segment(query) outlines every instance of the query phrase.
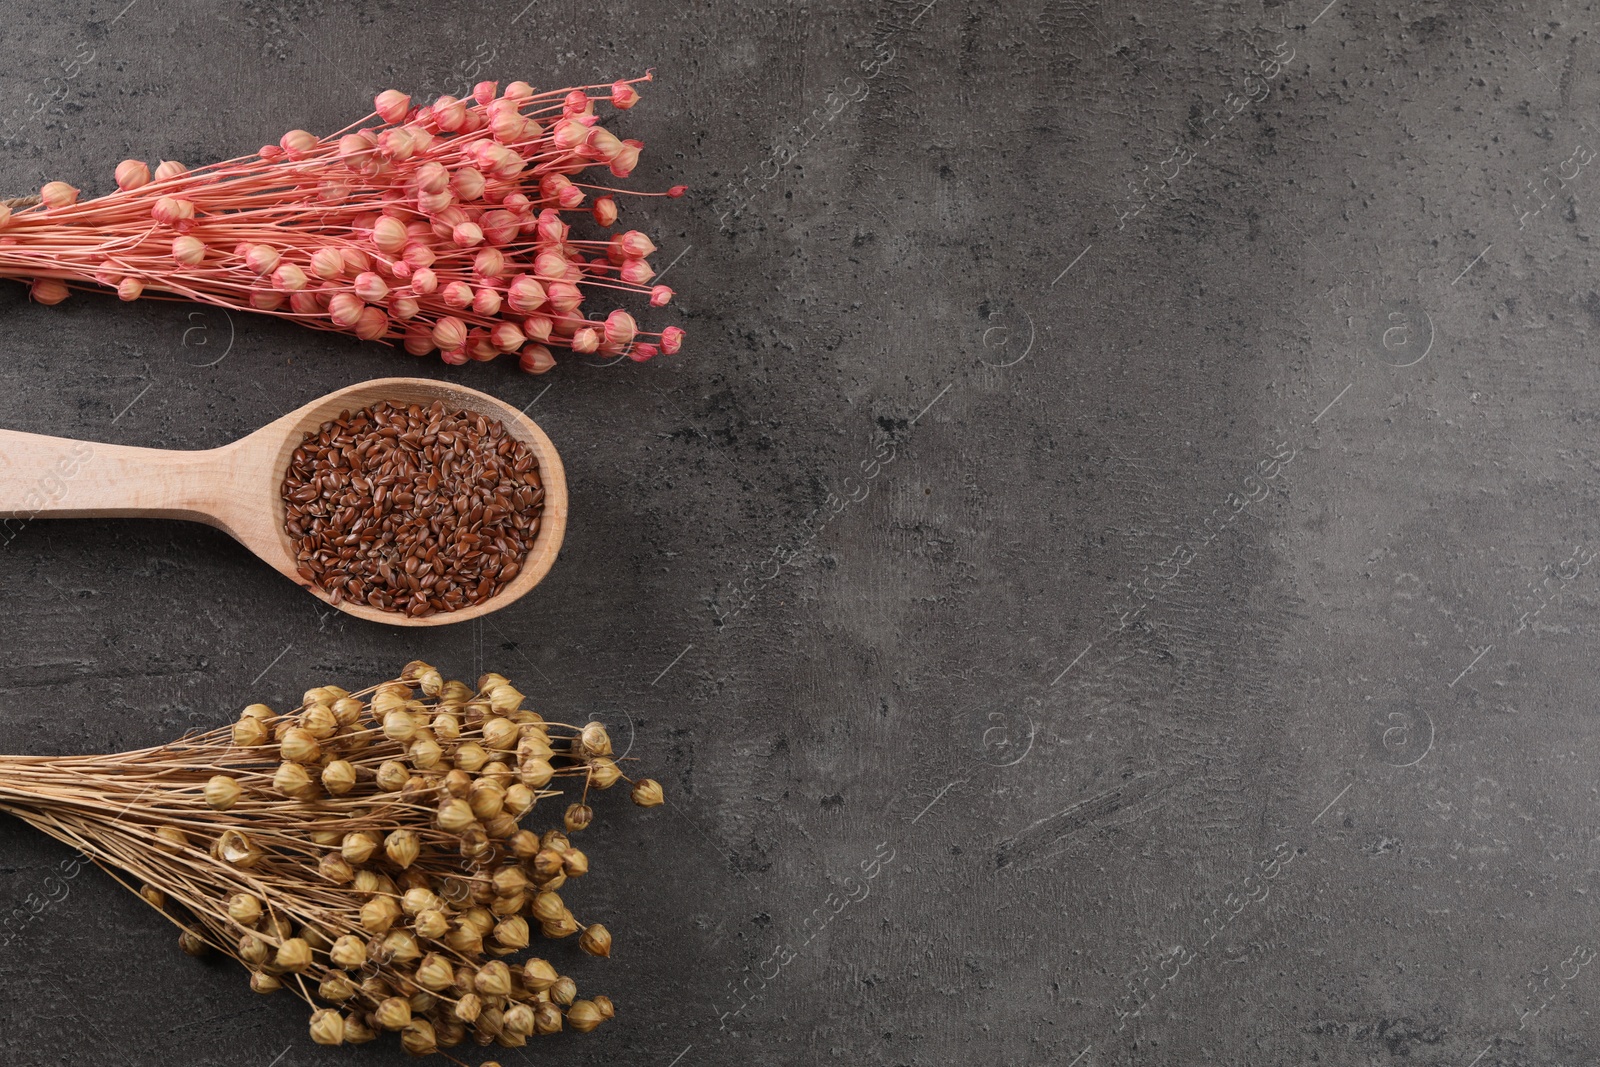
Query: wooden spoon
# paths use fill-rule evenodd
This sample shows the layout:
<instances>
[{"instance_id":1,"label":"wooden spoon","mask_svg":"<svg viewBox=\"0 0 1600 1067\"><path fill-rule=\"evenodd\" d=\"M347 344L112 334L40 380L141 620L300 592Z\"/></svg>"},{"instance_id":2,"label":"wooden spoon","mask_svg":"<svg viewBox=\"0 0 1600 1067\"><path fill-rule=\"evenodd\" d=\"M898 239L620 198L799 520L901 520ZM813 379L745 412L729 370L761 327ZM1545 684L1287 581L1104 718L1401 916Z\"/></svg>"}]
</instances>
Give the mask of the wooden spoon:
<instances>
[{"instance_id":1,"label":"wooden spoon","mask_svg":"<svg viewBox=\"0 0 1600 1067\"><path fill-rule=\"evenodd\" d=\"M563 464L543 430L516 409L482 392L431 380L396 378L369 381L333 392L228 445L204 451L178 451L120 446L0 430L0 545L34 518L171 518L203 522L223 530L291 580L332 605L329 595L299 576L293 543L285 528L286 507L279 491L291 456L307 434L346 411L354 412L382 401L425 405L441 400L448 409L472 411L498 420L535 455L545 493L539 531L518 575L482 605L415 618L345 600L334 606L354 616L396 626L436 626L469 620L503 608L531 590L553 566L565 532L568 504Z\"/></svg>"}]
</instances>

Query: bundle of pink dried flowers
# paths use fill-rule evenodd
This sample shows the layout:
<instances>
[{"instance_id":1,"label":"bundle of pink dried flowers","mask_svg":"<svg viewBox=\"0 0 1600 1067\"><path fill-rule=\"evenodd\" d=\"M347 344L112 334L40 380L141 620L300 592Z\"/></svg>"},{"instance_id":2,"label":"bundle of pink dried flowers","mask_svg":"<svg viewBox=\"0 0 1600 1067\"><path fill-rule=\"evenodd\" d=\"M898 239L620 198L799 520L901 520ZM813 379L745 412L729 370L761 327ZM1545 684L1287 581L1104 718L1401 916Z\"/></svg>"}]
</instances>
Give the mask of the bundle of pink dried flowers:
<instances>
[{"instance_id":1,"label":"bundle of pink dried flowers","mask_svg":"<svg viewBox=\"0 0 1600 1067\"><path fill-rule=\"evenodd\" d=\"M421 108L395 89L377 95L373 114L326 138L295 129L257 153L190 171L182 163L126 160L115 169L118 192L81 202L78 190L61 181L43 185L38 204L17 211L0 204L0 276L30 281L33 300L52 305L66 298L71 283L112 287L124 301L153 292L284 317L311 327L400 343L415 356L438 350L451 365L516 353L523 370L540 374L554 365L553 347L641 361L680 349L683 330L643 331L626 309L588 318L584 302L604 290L639 294L658 308L672 299L667 285L651 285L653 241L638 229L614 234L620 190L587 183L582 172L602 164L621 179L635 169L642 142L620 139L598 122L595 102L630 109L648 76L612 84L539 93L525 82L480 82L467 100L444 96ZM580 212L592 216L603 236L575 239L567 219ZM683 185L665 192L631 195L682 196Z\"/></svg>"}]
</instances>

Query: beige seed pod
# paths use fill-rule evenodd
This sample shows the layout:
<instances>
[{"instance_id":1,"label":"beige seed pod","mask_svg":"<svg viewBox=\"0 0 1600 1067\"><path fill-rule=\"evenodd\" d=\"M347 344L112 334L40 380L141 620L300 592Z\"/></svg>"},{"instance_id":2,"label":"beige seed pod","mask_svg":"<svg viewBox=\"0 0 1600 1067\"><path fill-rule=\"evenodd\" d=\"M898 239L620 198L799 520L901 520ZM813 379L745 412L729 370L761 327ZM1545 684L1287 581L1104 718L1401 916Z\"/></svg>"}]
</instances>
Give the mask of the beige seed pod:
<instances>
[{"instance_id":1,"label":"beige seed pod","mask_svg":"<svg viewBox=\"0 0 1600 1067\"><path fill-rule=\"evenodd\" d=\"M401 929L393 929L383 937L382 946L385 954L394 964L405 965L411 963L420 958L422 954L415 937L408 931Z\"/></svg>"},{"instance_id":2,"label":"beige seed pod","mask_svg":"<svg viewBox=\"0 0 1600 1067\"><path fill-rule=\"evenodd\" d=\"M338 1011L331 1009L320 1009L312 1013L310 1025L310 1034L314 1043L327 1046L337 1046L343 1044L345 1027L344 1019Z\"/></svg>"},{"instance_id":3,"label":"beige seed pod","mask_svg":"<svg viewBox=\"0 0 1600 1067\"><path fill-rule=\"evenodd\" d=\"M286 918L281 915L270 915L261 925L261 932L271 943L280 944L293 936L293 927Z\"/></svg>"},{"instance_id":4,"label":"beige seed pod","mask_svg":"<svg viewBox=\"0 0 1600 1067\"><path fill-rule=\"evenodd\" d=\"M411 778L411 770L398 761L388 760L381 764L376 775L376 782L380 789L389 792L396 792L402 789Z\"/></svg>"},{"instance_id":5,"label":"beige seed pod","mask_svg":"<svg viewBox=\"0 0 1600 1067\"><path fill-rule=\"evenodd\" d=\"M560 1032L563 1026L563 1016L561 1010L551 1003L541 1003L535 1007L536 1033L546 1035Z\"/></svg>"},{"instance_id":6,"label":"beige seed pod","mask_svg":"<svg viewBox=\"0 0 1600 1067\"><path fill-rule=\"evenodd\" d=\"M266 726L272 725L278 716L268 705L257 703L248 706L241 711L241 718L252 718Z\"/></svg>"},{"instance_id":7,"label":"beige seed pod","mask_svg":"<svg viewBox=\"0 0 1600 1067\"><path fill-rule=\"evenodd\" d=\"M507 846L511 853L519 859L527 860L536 856L540 848L538 836L527 830L519 830L508 839Z\"/></svg>"},{"instance_id":8,"label":"beige seed pod","mask_svg":"<svg viewBox=\"0 0 1600 1067\"><path fill-rule=\"evenodd\" d=\"M139 894L145 901L158 910L165 910L166 898L164 893L152 886L147 885L140 888Z\"/></svg>"},{"instance_id":9,"label":"beige seed pod","mask_svg":"<svg viewBox=\"0 0 1600 1067\"><path fill-rule=\"evenodd\" d=\"M337 852L331 852L324 855L319 863L319 873L322 878L335 885L344 885L349 883L353 880L355 873L350 864Z\"/></svg>"},{"instance_id":10,"label":"beige seed pod","mask_svg":"<svg viewBox=\"0 0 1600 1067\"><path fill-rule=\"evenodd\" d=\"M227 910L230 918L241 926L252 927L258 922L263 912L261 901L252 894L242 892L233 895L228 901Z\"/></svg>"},{"instance_id":11,"label":"beige seed pod","mask_svg":"<svg viewBox=\"0 0 1600 1067\"><path fill-rule=\"evenodd\" d=\"M465 957L472 957L483 953L483 935L473 928L464 926L458 926L445 935L444 942L449 948Z\"/></svg>"},{"instance_id":12,"label":"beige seed pod","mask_svg":"<svg viewBox=\"0 0 1600 1067\"><path fill-rule=\"evenodd\" d=\"M429 953L420 963L415 974L415 982L424 989L436 992L442 991L450 987L454 980L454 968L446 958L436 953Z\"/></svg>"},{"instance_id":13,"label":"beige seed pod","mask_svg":"<svg viewBox=\"0 0 1600 1067\"><path fill-rule=\"evenodd\" d=\"M360 921L362 928L373 934L380 935L387 932L397 919L399 910L391 898L385 897L378 897L364 903L360 910Z\"/></svg>"},{"instance_id":14,"label":"beige seed pod","mask_svg":"<svg viewBox=\"0 0 1600 1067\"><path fill-rule=\"evenodd\" d=\"M568 832L578 832L584 830L592 823L594 815L592 808L586 804L578 803L569 806L563 816L564 826Z\"/></svg>"},{"instance_id":15,"label":"beige seed pod","mask_svg":"<svg viewBox=\"0 0 1600 1067\"><path fill-rule=\"evenodd\" d=\"M564 872L564 852L558 851L552 848L542 848L534 855L532 864L535 875L542 880L547 879Z\"/></svg>"},{"instance_id":16,"label":"beige seed pod","mask_svg":"<svg viewBox=\"0 0 1600 1067\"><path fill-rule=\"evenodd\" d=\"M543 847L558 851L564 851L571 847L570 840L563 831L555 829L549 829L542 836Z\"/></svg>"},{"instance_id":17,"label":"beige seed pod","mask_svg":"<svg viewBox=\"0 0 1600 1067\"><path fill-rule=\"evenodd\" d=\"M589 780L592 784L601 789L608 789L621 779L622 773L613 760L607 757L596 757L588 762Z\"/></svg>"},{"instance_id":18,"label":"beige seed pod","mask_svg":"<svg viewBox=\"0 0 1600 1067\"><path fill-rule=\"evenodd\" d=\"M348 761L340 759L331 761L321 771L321 781L323 786L332 796L341 796L350 792L357 783L357 773L353 765Z\"/></svg>"},{"instance_id":19,"label":"beige seed pod","mask_svg":"<svg viewBox=\"0 0 1600 1067\"><path fill-rule=\"evenodd\" d=\"M217 811L225 811L233 807L240 796L241 788L235 779L226 775L216 775L209 778L204 789L204 797L208 806Z\"/></svg>"},{"instance_id":20,"label":"beige seed pod","mask_svg":"<svg viewBox=\"0 0 1600 1067\"><path fill-rule=\"evenodd\" d=\"M310 828L309 835L313 843L324 848L331 848L339 846L343 838L345 832L340 825L323 823Z\"/></svg>"},{"instance_id":21,"label":"beige seed pod","mask_svg":"<svg viewBox=\"0 0 1600 1067\"><path fill-rule=\"evenodd\" d=\"M540 924L541 934L548 939L562 939L578 932L579 926L569 911L557 919Z\"/></svg>"},{"instance_id":22,"label":"beige seed pod","mask_svg":"<svg viewBox=\"0 0 1600 1067\"><path fill-rule=\"evenodd\" d=\"M543 890L557 891L565 884L567 877L563 870L540 883L539 888Z\"/></svg>"},{"instance_id":23,"label":"beige seed pod","mask_svg":"<svg viewBox=\"0 0 1600 1067\"><path fill-rule=\"evenodd\" d=\"M432 770L438 767L443 757L443 751L438 742L429 737L419 737L410 744L408 751L408 756L413 766L420 770Z\"/></svg>"},{"instance_id":24,"label":"beige seed pod","mask_svg":"<svg viewBox=\"0 0 1600 1067\"><path fill-rule=\"evenodd\" d=\"M378 721L386 723L389 715L396 711L403 711L411 697L410 688L403 686L393 686L387 684L378 688L373 694L370 701L370 711Z\"/></svg>"},{"instance_id":25,"label":"beige seed pod","mask_svg":"<svg viewBox=\"0 0 1600 1067\"><path fill-rule=\"evenodd\" d=\"M368 862L380 843L376 833L369 831L347 833L343 838L341 844L341 853L344 859L353 866L359 866Z\"/></svg>"},{"instance_id":26,"label":"beige seed pod","mask_svg":"<svg viewBox=\"0 0 1600 1067\"><path fill-rule=\"evenodd\" d=\"M246 748L260 746L266 744L270 737L269 727L259 719L250 717L239 719L232 727L232 742L237 746Z\"/></svg>"},{"instance_id":27,"label":"beige seed pod","mask_svg":"<svg viewBox=\"0 0 1600 1067\"><path fill-rule=\"evenodd\" d=\"M528 876L516 865L507 865L497 869L491 877L491 881L498 895L507 895L525 890L529 884Z\"/></svg>"},{"instance_id":28,"label":"beige seed pod","mask_svg":"<svg viewBox=\"0 0 1600 1067\"><path fill-rule=\"evenodd\" d=\"M603 995L592 997L592 1001L599 1010L603 1018L608 1020L614 1017L615 1013L614 1005L610 998Z\"/></svg>"},{"instance_id":29,"label":"beige seed pod","mask_svg":"<svg viewBox=\"0 0 1600 1067\"><path fill-rule=\"evenodd\" d=\"M444 912L438 909L429 909L418 914L413 923L413 927L418 937L430 940L437 940L443 938L449 930L449 921Z\"/></svg>"},{"instance_id":30,"label":"beige seed pod","mask_svg":"<svg viewBox=\"0 0 1600 1067\"><path fill-rule=\"evenodd\" d=\"M246 933L239 938L237 948L240 959L249 967L258 968L271 958L273 950L267 942L253 933Z\"/></svg>"},{"instance_id":31,"label":"beige seed pod","mask_svg":"<svg viewBox=\"0 0 1600 1067\"><path fill-rule=\"evenodd\" d=\"M335 1003L343 1003L355 995L357 986L346 976L338 973L334 973L323 979L318 988L318 994L322 999Z\"/></svg>"},{"instance_id":32,"label":"beige seed pod","mask_svg":"<svg viewBox=\"0 0 1600 1067\"><path fill-rule=\"evenodd\" d=\"M404 744L410 741L417 733L417 723L403 705L385 713L383 720L383 732L389 740ZM377 707L376 699L373 707Z\"/></svg>"},{"instance_id":33,"label":"beige seed pod","mask_svg":"<svg viewBox=\"0 0 1600 1067\"><path fill-rule=\"evenodd\" d=\"M400 1034L400 1045L413 1056L425 1056L438 1051L438 1035L434 1031L434 1025L426 1019L411 1019Z\"/></svg>"},{"instance_id":34,"label":"beige seed pod","mask_svg":"<svg viewBox=\"0 0 1600 1067\"><path fill-rule=\"evenodd\" d=\"M636 805L647 808L659 805L664 802L664 793L661 785L657 780L647 778L641 780L634 785L631 794L631 798Z\"/></svg>"},{"instance_id":35,"label":"beige seed pod","mask_svg":"<svg viewBox=\"0 0 1600 1067\"><path fill-rule=\"evenodd\" d=\"M554 753L547 736L531 727L522 727L522 735L516 750L519 763L532 759L549 760L553 757Z\"/></svg>"},{"instance_id":36,"label":"beige seed pod","mask_svg":"<svg viewBox=\"0 0 1600 1067\"><path fill-rule=\"evenodd\" d=\"M289 938L279 947L274 958L274 967L283 972L298 973L310 966L313 956L309 945L303 938Z\"/></svg>"},{"instance_id":37,"label":"beige seed pod","mask_svg":"<svg viewBox=\"0 0 1600 1067\"><path fill-rule=\"evenodd\" d=\"M523 964L523 982L526 987L536 992L543 992L548 990L556 983L560 976L552 964L542 958L531 958Z\"/></svg>"},{"instance_id":38,"label":"beige seed pod","mask_svg":"<svg viewBox=\"0 0 1600 1067\"><path fill-rule=\"evenodd\" d=\"M505 1010L503 1018L503 1027L505 1031L525 1037L534 1034L536 1026L534 1010L526 1004L517 1004Z\"/></svg>"},{"instance_id":39,"label":"beige seed pod","mask_svg":"<svg viewBox=\"0 0 1600 1067\"><path fill-rule=\"evenodd\" d=\"M351 887L358 893L364 895L382 892L382 882L381 877L378 873L368 870L358 870Z\"/></svg>"},{"instance_id":40,"label":"beige seed pod","mask_svg":"<svg viewBox=\"0 0 1600 1067\"><path fill-rule=\"evenodd\" d=\"M517 776L506 763L500 760L494 760L483 767L479 772L480 778L493 780L503 787L508 787L517 780Z\"/></svg>"},{"instance_id":41,"label":"beige seed pod","mask_svg":"<svg viewBox=\"0 0 1600 1067\"><path fill-rule=\"evenodd\" d=\"M342 698L349 696L348 691L337 686L328 685L311 688L305 691L302 698L302 706L307 706L315 704L323 704L330 705Z\"/></svg>"},{"instance_id":42,"label":"beige seed pod","mask_svg":"<svg viewBox=\"0 0 1600 1067\"><path fill-rule=\"evenodd\" d=\"M324 952L331 948L333 941L325 931L318 927L307 924L300 929L299 936L305 940L315 952Z\"/></svg>"},{"instance_id":43,"label":"beige seed pod","mask_svg":"<svg viewBox=\"0 0 1600 1067\"><path fill-rule=\"evenodd\" d=\"M470 701L476 692L459 680L447 680L439 694L439 703L460 705Z\"/></svg>"},{"instance_id":44,"label":"beige seed pod","mask_svg":"<svg viewBox=\"0 0 1600 1067\"><path fill-rule=\"evenodd\" d=\"M579 739L582 751L587 755L593 757L610 756L612 752L611 740L604 724L597 721L591 721L582 728Z\"/></svg>"},{"instance_id":45,"label":"beige seed pod","mask_svg":"<svg viewBox=\"0 0 1600 1067\"><path fill-rule=\"evenodd\" d=\"M525 697L522 693L508 683L503 683L486 693L494 711L502 715L509 715L519 709Z\"/></svg>"},{"instance_id":46,"label":"beige seed pod","mask_svg":"<svg viewBox=\"0 0 1600 1067\"><path fill-rule=\"evenodd\" d=\"M324 704L315 704L306 708L299 717L299 727L319 742L332 738L338 730L340 723L332 708Z\"/></svg>"},{"instance_id":47,"label":"beige seed pod","mask_svg":"<svg viewBox=\"0 0 1600 1067\"><path fill-rule=\"evenodd\" d=\"M369 1026L360 1013L351 1013L345 1017L344 1039L346 1044L355 1045L371 1042L378 1037L378 1031Z\"/></svg>"},{"instance_id":48,"label":"beige seed pod","mask_svg":"<svg viewBox=\"0 0 1600 1067\"><path fill-rule=\"evenodd\" d=\"M519 827L517 817L506 811L500 813L483 824L485 832L489 837L495 840L506 840L517 831Z\"/></svg>"},{"instance_id":49,"label":"beige seed pod","mask_svg":"<svg viewBox=\"0 0 1600 1067\"><path fill-rule=\"evenodd\" d=\"M476 1022L483 1009L482 999L476 993L466 993L458 998L454 1011L454 1016L463 1022L470 1024Z\"/></svg>"},{"instance_id":50,"label":"beige seed pod","mask_svg":"<svg viewBox=\"0 0 1600 1067\"><path fill-rule=\"evenodd\" d=\"M493 780L480 779L473 787L467 799L476 818L486 821L501 813L504 807L506 789Z\"/></svg>"},{"instance_id":51,"label":"beige seed pod","mask_svg":"<svg viewBox=\"0 0 1600 1067\"><path fill-rule=\"evenodd\" d=\"M403 1030L411 1021L411 1010L408 1000L400 997L389 997L381 1002L373 1013L373 1021L382 1029L392 1031Z\"/></svg>"},{"instance_id":52,"label":"beige seed pod","mask_svg":"<svg viewBox=\"0 0 1600 1067\"><path fill-rule=\"evenodd\" d=\"M476 693L485 693L496 687L509 684L508 678L496 672L486 672L478 677Z\"/></svg>"},{"instance_id":53,"label":"beige seed pod","mask_svg":"<svg viewBox=\"0 0 1600 1067\"><path fill-rule=\"evenodd\" d=\"M459 720L454 715L447 713L440 713L434 718L432 726L435 737L442 743L451 743L459 740L461 732Z\"/></svg>"},{"instance_id":54,"label":"beige seed pod","mask_svg":"<svg viewBox=\"0 0 1600 1067\"><path fill-rule=\"evenodd\" d=\"M489 756L483 747L473 741L468 741L463 743L458 747L454 756L454 762L456 767L470 774L479 772L489 761Z\"/></svg>"},{"instance_id":55,"label":"beige seed pod","mask_svg":"<svg viewBox=\"0 0 1600 1067\"><path fill-rule=\"evenodd\" d=\"M282 983L277 978L262 971L254 971L251 976L250 985L252 990L261 994L269 994L277 991L282 988Z\"/></svg>"},{"instance_id":56,"label":"beige seed pod","mask_svg":"<svg viewBox=\"0 0 1600 1067\"><path fill-rule=\"evenodd\" d=\"M490 912L499 919L519 914L524 911L527 906L527 894L519 891L511 894L495 896L490 903Z\"/></svg>"},{"instance_id":57,"label":"beige seed pod","mask_svg":"<svg viewBox=\"0 0 1600 1067\"><path fill-rule=\"evenodd\" d=\"M579 939L579 947L588 954L602 958L609 957L610 953L612 940L608 930L602 924L592 924L585 929Z\"/></svg>"},{"instance_id":58,"label":"beige seed pod","mask_svg":"<svg viewBox=\"0 0 1600 1067\"><path fill-rule=\"evenodd\" d=\"M179 947L184 953L193 957L200 957L209 953L210 947L201 935L192 930L184 929L179 936Z\"/></svg>"},{"instance_id":59,"label":"beige seed pod","mask_svg":"<svg viewBox=\"0 0 1600 1067\"><path fill-rule=\"evenodd\" d=\"M476 1038L479 1044L487 1044L496 1039L503 1031L503 1010L485 1002L485 1006L475 1024Z\"/></svg>"},{"instance_id":60,"label":"beige seed pod","mask_svg":"<svg viewBox=\"0 0 1600 1067\"><path fill-rule=\"evenodd\" d=\"M517 781L505 789L504 809L515 819L520 819L534 808L537 798L537 794L521 781Z\"/></svg>"},{"instance_id":61,"label":"beige seed pod","mask_svg":"<svg viewBox=\"0 0 1600 1067\"><path fill-rule=\"evenodd\" d=\"M465 798L470 792L471 787L475 780L474 776L459 768L454 768L445 775L443 782L443 786L450 796L458 798Z\"/></svg>"},{"instance_id":62,"label":"beige seed pod","mask_svg":"<svg viewBox=\"0 0 1600 1067\"><path fill-rule=\"evenodd\" d=\"M360 722L365 706L360 700L352 697L345 697L336 701L332 706L332 711L338 724L343 727L351 727Z\"/></svg>"},{"instance_id":63,"label":"beige seed pod","mask_svg":"<svg viewBox=\"0 0 1600 1067\"><path fill-rule=\"evenodd\" d=\"M368 954L365 942L354 935L348 934L338 937L329 950L329 958L333 965L345 970L358 968L367 962Z\"/></svg>"},{"instance_id":64,"label":"beige seed pod","mask_svg":"<svg viewBox=\"0 0 1600 1067\"><path fill-rule=\"evenodd\" d=\"M283 760L298 763L312 763L318 760L321 754L321 747L316 738L308 731L300 727L291 727L285 733L280 743L280 756Z\"/></svg>"},{"instance_id":65,"label":"beige seed pod","mask_svg":"<svg viewBox=\"0 0 1600 1067\"><path fill-rule=\"evenodd\" d=\"M570 1006L576 997L577 989L574 980L566 976L561 976L548 990L551 1000L555 1003L564 1006Z\"/></svg>"},{"instance_id":66,"label":"beige seed pod","mask_svg":"<svg viewBox=\"0 0 1600 1067\"><path fill-rule=\"evenodd\" d=\"M541 789L548 785L554 775L554 767L548 760L540 759L529 759L520 763L518 773L520 783L533 790Z\"/></svg>"},{"instance_id":67,"label":"beige seed pod","mask_svg":"<svg viewBox=\"0 0 1600 1067\"><path fill-rule=\"evenodd\" d=\"M513 987L510 969L504 962L496 960L486 963L477 970L474 979L474 988L481 996L507 996Z\"/></svg>"},{"instance_id":68,"label":"beige seed pod","mask_svg":"<svg viewBox=\"0 0 1600 1067\"><path fill-rule=\"evenodd\" d=\"M589 868L586 855L575 847L562 854L562 867L563 873L570 877L578 877L586 874Z\"/></svg>"},{"instance_id":69,"label":"beige seed pod","mask_svg":"<svg viewBox=\"0 0 1600 1067\"><path fill-rule=\"evenodd\" d=\"M408 829L399 829L388 834L384 843L385 853L389 860L403 870L416 860L420 852L420 846L416 833Z\"/></svg>"},{"instance_id":70,"label":"beige seed pod","mask_svg":"<svg viewBox=\"0 0 1600 1067\"><path fill-rule=\"evenodd\" d=\"M486 909L480 906L474 906L463 911L460 917L460 923L473 927L480 935L487 936L492 930L496 921L491 913Z\"/></svg>"},{"instance_id":71,"label":"beige seed pod","mask_svg":"<svg viewBox=\"0 0 1600 1067\"><path fill-rule=\"evenodd\" d=\"M513 915L501 920L495 927L493 937L498 946L513 952L527 947L530 942L530 933L527 921L519 915Z\"/></svg>"},{"instance_id":72,"label":"beige seed pod","mask_svg":"<svg viewBox=\"0 0 1600 1067\"><path fill-rule=\"evenodd\" d=\"M153 844L156 849L170 855L175 855L188 848L189 844L187 836L181 829L171 826L165 826L157 829L155 835L157 839Z\"/></svg>"},{"instance_id":73,"label":"beige seed pod","mask_svg":"<svg viewBox=\"0 0 1600 1067\"><path fill-rule=\"evenodd\" d=\"M571 1005L566 1014L566 1022L576 1031L585 1033L593 1031L604 1021L604 1017L597 1006L589 1000L578 1000Z\"/></svg>"},{"instance_id":74,"label":"beige seed pod","mask_svg":"<svg viewBox=\"0 0 1600 1067\"><path fill-rule=\"evenodd\" d=\"M449 833L460 833L476 821L474 810L468 802L460 798L452 797L438 807L437 822L440 828Z\"/></svg>"},{"instance_id":75,"label":"beige seed pod","mask_svg":"<svg viewBox=\"0 0 1600 1067\"><path fill-rule=\"evenodd\" d=\"M438 896L428 888L421 886L416 886L407 890L402 897L401 905L404 914L410 917L415 917L424 911L440 907L440 902ZM414 873L408 870L407 874Z\"/></svg>"},{"instance_id":76,"label":"beige seed pod","mask_svg":"<svg viewBox=\"0 0 1600 1067\"><path fill-rule=\"evenodd\" d=\"M298 763L286 761L279 765L273 779L274 788L285 796L297 799L308 799L315 795L316 787L311 780L304 766Z\"/></svg>"},{"instance_id":77,"label":"beige seed pod","mask_svg":"<svg viewBox=\"0 0 1600 1067\"><path fill-rule=\"evenodd\" d=\"M550 891L537 893L532 904L532 914L535 919L541 922L555 921L565 914L567 910L563 900L557 893Z\"/></svg>"}]
</instances>

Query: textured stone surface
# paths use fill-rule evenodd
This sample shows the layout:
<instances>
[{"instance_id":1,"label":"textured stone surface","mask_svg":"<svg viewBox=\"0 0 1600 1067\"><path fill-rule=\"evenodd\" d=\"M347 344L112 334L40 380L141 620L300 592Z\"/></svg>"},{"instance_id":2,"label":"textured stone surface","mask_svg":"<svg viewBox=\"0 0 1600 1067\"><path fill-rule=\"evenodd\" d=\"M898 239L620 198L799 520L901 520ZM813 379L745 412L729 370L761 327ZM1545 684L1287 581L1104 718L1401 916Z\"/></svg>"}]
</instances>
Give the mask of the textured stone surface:
<instances>
[{"instance_id":1,"label":"textured stone surface","mask_svg":"<svg viewBox=\"0 0 1600 1067\"><path fill-rule=\"evenodd\" d=\"M571 900L618 939L609 963L556 952L585 989L617 999L617 1023L498 1056L504 1064L991 1063L1575 1063L1595 1060L1596 726L1590 640L1600 623L1594 490L1600 383L1584 353L1600 322L1592 246L1599 49L1588 5L1299 0L1180 5L1054 0L769 4L62 2L0 5L0 184L15 191L58 177L98 193L125 155L199 162L252 150L290 127L339 128L380 88L462 92L478 76L570 85L656 68L657 81L617 126L648 144L635 186L692 185L691 197L624 207L658 242L690 341L681 357L608 369L571 362L539 379L500 365L456 369L242 315L91 297L44 309L0 284L6 339L0 425L145 446L213 447L341 384L396 372L447 376L526 405L563 450L573 488L565 555L537 593L483 623L406 635L333 615L207 528L158 522L37 522L0 549L0 748L35 754L151 744L318 683L367 683L420 656L459 676L500 669L554 712L610 719L667 787L673 805L644 814L613 801L586 843L596 870ZM195 963L140 902L91 870L0 951L0 1062L252 1067L403 1062L394 1044L345 1053L313 1047L296 1000L254 996L235 965ZM0 910L22 908L67 850L1 822Z\"/></svg>"}]
</instances>

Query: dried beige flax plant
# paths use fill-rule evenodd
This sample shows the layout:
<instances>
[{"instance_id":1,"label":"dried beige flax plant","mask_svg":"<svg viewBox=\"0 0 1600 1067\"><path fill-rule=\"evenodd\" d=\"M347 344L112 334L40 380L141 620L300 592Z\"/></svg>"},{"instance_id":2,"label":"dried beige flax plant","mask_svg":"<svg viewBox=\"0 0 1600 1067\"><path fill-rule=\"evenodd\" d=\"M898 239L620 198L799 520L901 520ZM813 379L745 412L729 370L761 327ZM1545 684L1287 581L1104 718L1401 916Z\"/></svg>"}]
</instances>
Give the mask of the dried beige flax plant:
<instances>
[{"instance_id":1,"label":"dried beige flax plant","mask_svg":"<svg viewBox=\"0 0 1600 1067\"><path fill-rule=\"evenodd\" d=\"M248 968L252 988L264 994L286 989L312 1006L311 1035L320 1045L360 1044L393 1030L410 1054L442 1053L468 1042L518 1049L534 1035L593 1030L615 1013L607 996L579 998L575 980L529 950L534 938L573 938L590 956L609 956L612 936L602 924L579 922L560 893L567 882L589 872L589 859L569 838L594 819L588 791L631 781L633 802L651 808L664 799L660 783L625 776L603 725L546 721L502 675L486 674L473 686L446 680L428 664L412 662L394 680L354 693L331 685L310 689L292 712L251 704L233 725L157 747L111 755L50 757L0 756L0 807L82 852L179 927L184 952L223 952ZM559 827L537 832L522 822L572 785Z\"/></svg>"}]
</instances>

